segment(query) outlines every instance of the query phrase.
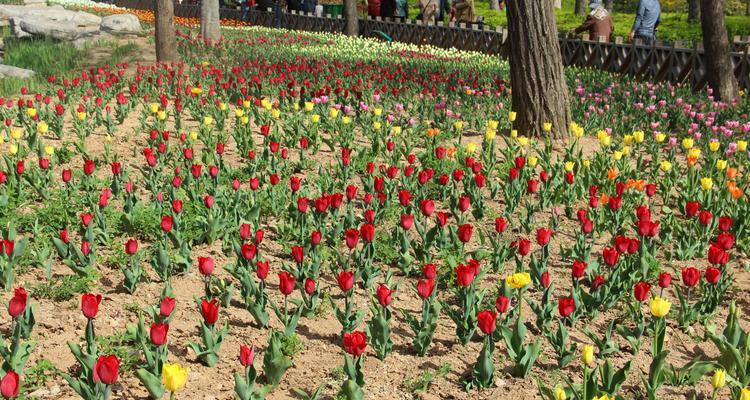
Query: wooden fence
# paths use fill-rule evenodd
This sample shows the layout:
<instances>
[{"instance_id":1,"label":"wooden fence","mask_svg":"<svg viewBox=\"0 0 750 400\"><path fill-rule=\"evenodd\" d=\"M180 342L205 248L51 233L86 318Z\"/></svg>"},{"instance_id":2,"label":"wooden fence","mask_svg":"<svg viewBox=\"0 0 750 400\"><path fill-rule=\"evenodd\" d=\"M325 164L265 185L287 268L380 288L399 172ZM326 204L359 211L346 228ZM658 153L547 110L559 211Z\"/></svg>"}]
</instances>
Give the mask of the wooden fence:
<instances>
[{"instance_id":1,"label":"wooden fence","mask_svg":"<svg viewBox=\"0 0 750 400\"><path fill-rule=\"evenodd\" d=\"M599 69L618 74L625 74L645 80L688 84L697 90L705 88L707 81L707 72L702 42L690 43L657 41L652 45L645 45L640 42L627 43L619 36L612 41L575 37L562 33L559 38L564 65ZM507 31L501 27L491 28L486 26L449 23L427 23L411 20L404 21L379 17L374 19L366 18L359 21L360 35L366 37L378 36L381 32L400 42L415 44L428 44L438 47L481 52L505 57L507 46L514 45L507 40ZM298 13L276 12L269 10L249 10L246 20L250 25L274 27L296 30L320 32L343 32L345 23L344 18ZM750 37L735 37L733 43L732 60L740 88L750 92ZM200 18L200 6L175 3L175 16ZM133 9L154 9L154 0L115 0L118 6ZM221 9L221 19L243 19L243 11L236 9Z\"/></svg>"}]
</instances>

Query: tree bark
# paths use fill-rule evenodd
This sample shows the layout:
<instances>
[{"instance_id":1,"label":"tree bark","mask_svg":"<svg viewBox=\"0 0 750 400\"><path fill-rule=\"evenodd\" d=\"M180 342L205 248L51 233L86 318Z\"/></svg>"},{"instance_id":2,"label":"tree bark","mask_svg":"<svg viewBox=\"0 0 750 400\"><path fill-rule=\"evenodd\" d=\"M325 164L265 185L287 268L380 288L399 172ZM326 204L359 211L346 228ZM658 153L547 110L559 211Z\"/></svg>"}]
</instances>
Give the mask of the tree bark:
<instances>
[{"instance_id":1,"label":"tree bark","mask_svg":"<svg viewBox=\"0 0 750 400\"><path fill-rule=\"evenodd\" d=\"M349 36L359 36L359 31L357 7L356 0L344 0L344 13L346 21L345 30L345 34Z\"/></svg>"},{"instance_id":2,"label":"tree bark","mask_svg":"<svg viewBox=\"0 0 750 400\"><path fill-rule=\"evenodd\" d=\"M727 102L735 98L738 93L738 83L734 71L732 61L730 57L730 46L727 29L725 22L723 0L700 0L701 16L704 50L704 59L707 65L707 73L709 85L713 90L715 97L723 101Z\"/></svg>"},{"instance_id":3,"label":"tree bark","mask_svg":"<svg viewBox=\"0 0 750 400\"><path fill-rule=\"evenodd\" d=\"M575 3L575 15L579 16L583 16L586 15L586 0L576 0Z\"/></svg>"},{"instance_id":4,"label":"tree bark","mask_svg":"<svg viewBox=\"0 0 750 400\"><path fill-rule=\"evenodd\" d=\"M605 5L605 7L611 14L614 10L614 0L606 0Z\"/></svg>"},{"instance_id":5,"label":"tree bark","mask_svg":"<svg viewBox=\"0 0 750 400\"><path fill-rule=\"evenodd\" d=\"M557 29L551 1L541 0L513 0L508 3L509 58L512 95L512 108L516 113L515 127L519 134L535 136L549 135L556 138L566 137L568 128L571 121L567 84L565 79ZM552 127L549 133L544 131L545 123L551 123Z\"/></svg>"},{"instance_id":6,"label":"tree bark","mask_svg":"<svg viewBox=\"0 0 750 400\"><path fill-rule=\"evenodd\" d=\"M219 42L222 36L220 25L220 19L219 0L202 0L201 7L201 12L200 29L201 35L204 41L209 44Z\"/></svg>"},{"instance_id":7,"label":"tree bark","mask_svg":"<svg viewBox=\"0 0 750 400\"><path fill-rule=\"evenodd\" d=\"M688 22L695 23L700 19L701 9L700 0L688 0Z\"/></svg>"},{"instance_id":8,"label":"tree bark","mask_svg":"<svg viewBox=\"0 0 750 400\"><path fill-rule=\"evenodd\" d=\"M175 34L174 13L174 5L172 0L156 0L156 10L155 8L156 17L155 36L157 61L164 63L176 62L178 60L176 38Z\"/></svg>"}]
</instances>

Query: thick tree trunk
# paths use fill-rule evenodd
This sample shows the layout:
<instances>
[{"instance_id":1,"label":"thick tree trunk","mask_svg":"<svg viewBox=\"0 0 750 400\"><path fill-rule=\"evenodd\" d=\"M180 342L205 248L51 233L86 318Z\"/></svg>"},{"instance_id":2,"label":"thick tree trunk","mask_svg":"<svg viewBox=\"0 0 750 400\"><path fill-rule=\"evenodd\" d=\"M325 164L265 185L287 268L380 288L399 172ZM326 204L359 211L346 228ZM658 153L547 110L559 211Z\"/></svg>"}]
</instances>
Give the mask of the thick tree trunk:
<instances>
[{"instance_id":1,"label":"thick tree trunk","mask_svg":"<svg viewBox=\"0 0 750 400\"><path fill-rule=\"evenodd\" d=\"M206 43L217 43L222 37L220 25L220 19L219 0L202 0L201 7L201 16L200 25L201 35Z\"/></svg>"},{"instance_id":2,"label":"thick tree trunk","mask_svg":"<svg viewBox=\"0 0 750 400\"><path fill-rule=\"evenodd\" d=\"M586 0L576 0L575 3L575 15L579 16L583 16L586 15L586 4L587 4Z\"/></svg>"},{"instance_id":3,"label":"thick tree trunk","mask_svg":"<svg viewBox=\"0 0 750 400\"><path fill-rule=\"evenodd\" d=\"M344 0L344 14L346 21L345 30L345 34L349 36L358 36L359 32L357 6L356 0Z\"/></svg>"},{"instance_id":4,"label":"thick tree trunk","mask_svg":"<svg viewBox=\"0 0 750 400\"><path fill-rule=\"evenodd\" d=\"M688 22L695 23L700 19L701 9L700 0L688 0Z\"/></svg>"},{"instance_id":5,"label":"thick tree trunk","mask_svg":"<svg viewBox=\"0 0 750 400\"><path fill-rule=\"evenodd\" d=\"M493 10L499 11L500 9L499 4L499 0L490 0L490 9Z\"/></svg>"},{"instance_id":6,"label":"thick tree trunk","mask_svg":"<svg viewBox=\"0 0 750 400\"><path fill-rule=\"evenodd\" d=\"M606 0L605 5L605 7L611 14L614 10L614 0Z\"/></svg>"},{"instance_id":7,"label":"thick tree trunk","mask_svg":"<svg viewBox=\"0 0 750 400\"><path fill-rule=\"evenodd\" d=\"M709 85L713 89L715 97L724 101L730 101L738 95L738 84L730 56L730 46L724 14L723 2L719 0L700 0L701 12L701 20L704 49L704 58L707 64L707 73Z\"/></svg>"},{"instance_id":8,"label":"thick tree trunk","mask_svg":"<svg viewBox=\"0 0 750 400\"><path fill-rule=\"evenodd\" d=\"M155 29L156 43L156 51L157 61L165 63L176 62L178 58L175 32L174 15L174 5L172 0L156 0L156 25Z\"/></svg>"},{"instance_id":9,"label":"thick tree trunk","mask_svg":"<svg viewBox=\"0 0 750 400\"><path fill-rule=\"evenodd\" d=\"M514 0L509 2L507 9L510 53L510 72L512 92L512 108L516 113L515 127L519 134L536 136L547 135L558 138L565 137L571 120L567 86L564 74L556 24L551 1L541 0ZM544 126L548 122L552 126L550 134L544 131Z\"/></svg>"}]
</instances>

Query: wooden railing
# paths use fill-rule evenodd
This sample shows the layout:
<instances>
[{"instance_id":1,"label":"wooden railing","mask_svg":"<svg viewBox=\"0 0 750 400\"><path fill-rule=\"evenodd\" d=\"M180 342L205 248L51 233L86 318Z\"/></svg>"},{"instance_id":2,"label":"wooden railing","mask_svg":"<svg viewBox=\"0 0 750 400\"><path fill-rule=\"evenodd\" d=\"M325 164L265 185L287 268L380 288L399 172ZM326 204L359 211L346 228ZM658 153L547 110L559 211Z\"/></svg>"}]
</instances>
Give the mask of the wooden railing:
<instances>
[{"instance_id":1,"label":"wooden railing","mask_svg":"<svg viewBox=\"0 0 750 400\"><path fill-rule=\"evenodd\" d=\"M634 43L626 43L619 36L612 41L574 37L562 33L559 38L564 65L571 66L594 68L618 74L630 75L646 80L687 84L698 90L705 88L707 81L707 74L702 42L690 43L657 41L652 45L645 45L638 40ZM426 23L410 20L405 21L388 18L366 18L359 21L360 35L367 37L377 36L381 32L400 42L415 44L428 44L438 47L481 52L505 57L507 48L513 44L507 41L507 30L501 27L490 28L486 26L449 23ZM320 32L343 32L345 23L344 18L300 13L275 12L270 10L249 10L246 20L250 25L278 27L287 29ZM750 37L734 37L732 59L740 88L750 92ZM175 16L200 18L200 6L181 4L175 2ZM153 10L153 0L117 0L116 4L124 8ZM221 9L221 19L243 19L243 12L238 9Z\"/></svg>"}]
</instances>

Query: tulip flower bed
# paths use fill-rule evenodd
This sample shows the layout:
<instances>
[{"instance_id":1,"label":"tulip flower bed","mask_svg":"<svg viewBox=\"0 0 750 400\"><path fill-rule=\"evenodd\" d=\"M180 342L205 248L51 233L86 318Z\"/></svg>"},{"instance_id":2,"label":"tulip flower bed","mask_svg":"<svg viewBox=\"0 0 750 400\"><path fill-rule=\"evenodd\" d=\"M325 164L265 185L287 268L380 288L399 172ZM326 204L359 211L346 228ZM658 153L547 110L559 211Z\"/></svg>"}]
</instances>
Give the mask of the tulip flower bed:
<instances>
[{"instance_id":1,"label":"tulip flower bed","mask_svg":"<svg viewBox=\"0 0 750 400\"><path fill-rule=\"evenodd\" d=\"M484 55L316 34L251 28L226 31L225 41L210 48L183 31L179 39L182 66L120 65L50 79L56 90L1 99L2 130L0 188L2 253L0 279L9 306L3 329L1 395L91 399L318 398L354 399L411 398L677 399L688 397L750 399L746 288L748 148L750 103L744 98L727 105L683 87L626 81L602 73L568 69L573 115L569 138L557 141L529 138L514 130L506 65Z\"/></svg>"}]
</instances>

